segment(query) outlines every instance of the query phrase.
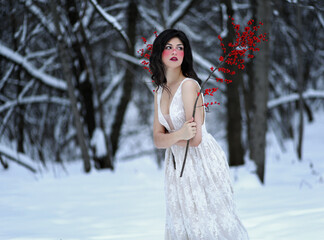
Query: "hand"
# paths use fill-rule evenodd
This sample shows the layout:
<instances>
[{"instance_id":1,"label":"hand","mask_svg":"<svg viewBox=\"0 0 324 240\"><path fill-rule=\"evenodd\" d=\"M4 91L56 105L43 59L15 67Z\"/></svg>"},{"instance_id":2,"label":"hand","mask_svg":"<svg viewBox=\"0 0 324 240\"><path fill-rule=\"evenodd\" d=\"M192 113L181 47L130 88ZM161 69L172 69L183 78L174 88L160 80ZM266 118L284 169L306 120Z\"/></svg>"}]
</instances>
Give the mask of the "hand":
<instances>
[{"instance_id":1,"label":"hand","mask_svg":"<svg viewBox=\"0 0 324 240\"><path fill-rule=\"evenodd\" d=\"M180 130L182 133L182 139L184 140L188 140L194 137L196 134L197 129L196 126L197 125L195 121L194 123L193 117L192 119L185 122Z\"/></svg>"}]
</instances>

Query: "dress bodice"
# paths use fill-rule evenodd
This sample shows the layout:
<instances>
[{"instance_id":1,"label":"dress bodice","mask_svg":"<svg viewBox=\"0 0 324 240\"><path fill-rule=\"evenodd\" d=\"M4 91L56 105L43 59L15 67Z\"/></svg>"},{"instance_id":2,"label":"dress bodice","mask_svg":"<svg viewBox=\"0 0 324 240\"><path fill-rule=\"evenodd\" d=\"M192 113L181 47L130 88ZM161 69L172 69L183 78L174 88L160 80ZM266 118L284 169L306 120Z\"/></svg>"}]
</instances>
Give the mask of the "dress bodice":
<instances>
[{"instance_id":1,"label":"dress bodice","mask_svg":"<svg viewBox=\"0 0 324 240\"><path fill-rule=\"evenodd\" d=\"M160 87L157 92L158 113L158 117L159 121L168 131L168 132L172 132L180 129L186 121L184 107L182 99L182 89L181 87L184 82L188 80L196 82L200 89L200 87L199 83L195 80L190 78L185 78L180 84L174 95L169 107L169 114L163 115L161 109L161 104L162 88ZM205 115L205 110L204 113L204 121L202 127L202 137L207 133L205 125L206 116ZM203 103L204 101L203 94L201 94L203 99Z\"/></svg>"}]
</instances>

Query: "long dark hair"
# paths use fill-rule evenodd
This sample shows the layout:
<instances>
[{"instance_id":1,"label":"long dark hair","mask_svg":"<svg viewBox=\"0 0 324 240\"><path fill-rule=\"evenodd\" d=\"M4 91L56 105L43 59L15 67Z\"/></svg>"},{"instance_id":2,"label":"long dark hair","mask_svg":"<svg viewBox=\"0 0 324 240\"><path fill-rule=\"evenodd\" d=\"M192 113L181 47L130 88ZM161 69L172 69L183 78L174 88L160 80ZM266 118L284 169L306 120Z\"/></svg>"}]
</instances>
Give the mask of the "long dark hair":
<instances>
[{"instance_id":1,"label":"long dark hair","mask_svg":"<svg viewBox=\"0 0 324 240\"><path fill-rule=\"evenodd\" d=\"M174 29L167 29L158 35L153 44L153 48L152 53L150 57L150 63L149 67L152 72L152 79L158 87L157 90L161 87L168 90L170 95L170 91L166 84L167 82L164 71L164 68L162 60L162 53L168 41L173 38L176 37L180 39L184 46L184 58L181 67L182 74L186 77L192 78L198 81L200 86L202 82L198 77L196 73L193 68L193 60L192 53L189 41L184 32Z\"/></svg>"}]
</instances>

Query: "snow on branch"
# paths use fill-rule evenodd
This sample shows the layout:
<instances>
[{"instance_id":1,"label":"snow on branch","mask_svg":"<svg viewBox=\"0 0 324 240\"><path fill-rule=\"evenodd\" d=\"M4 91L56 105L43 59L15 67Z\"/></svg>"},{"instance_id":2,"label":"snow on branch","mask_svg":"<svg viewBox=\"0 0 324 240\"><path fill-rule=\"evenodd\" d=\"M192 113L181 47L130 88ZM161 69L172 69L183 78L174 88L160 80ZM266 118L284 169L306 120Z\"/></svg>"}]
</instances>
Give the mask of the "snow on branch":
<instances>
[{"instance_id":1,"label":"snow on branch","mask_svg":"<svg viewBox=\"0 0 324 240\"><path fill-rule=\"evenodd\" d=\"M289 95L280 97L279 98L270 100L267 105L268 109L274 108L278 106L286 103L295 101L299 99L299 95L296 93L294 93ZM309 89L303 93L302 96L304 99L313 98L324 98L324 91L319 91L311 89Z\"/></svg>"},{"instance_id":2,"label":"snow on branch","mask_svg":"<svg viewBox=\"0 0 324 240\"><path fill-rule=\"evenodd\" d=\"M190 7L194 0L188 0L184 2L180 4L180 5L172 14L168 19L166 23L166 27L168 28L172 28L176 23L180 19L184 16L186 12Z\"/></svg>"},{"instance_id":3,"label":"snow on branch","mask_svg":"<svg viewBox=\"0 0 324 240\"><path fill-rule=\"evenodd\" d=\"M49 75L42 71L36 68L30 63L26 60L27 59L19 54L19 53L15 52L9 48L0 43L0 56L2 56L15 63L18 65L22 66L29 74L39 80L45 84L49 86L57 89L66 91L67 89L67 85L65 81L54 77Z\"/></svg>"},{"instance_id":4,"label":"snow on branch","mask_svg":"<svg viewBox=\"0 0 324 240\"><path fill-rule=\"evenodd\" d=\"M141 66L139 59L134 57L122 52L111 51L111 54L116 57L127 61L133 63L133 64Z\"/></svg>"},{"instance_id":5,"label":"snow on branch","mask_svg":"<svg viewBox=\"0 0 324 240\"><path fill-rule=\"evenodd\" d=\"M114 91L119 85L121 81L124 77L126 72L124 68L122 71L120 71L116 76L115 74L111 82L108 87L104 90L100 97L100 104L102 104L108 100Z\"/></svg>"},{"instance_id":6,"label":"snow on branch","mask_svg":"<svg viewBox=\"0 0 324 240\"><path fill-rule=\"evenodd\" d=\"M11 160L25 167L29 170L35 173L37 172L35 167L32 165L34 165L34 161L29 157L26 155L22 153L17 153L19 152L14 151L6 146L0 144L0 155L4 155L5 156Z\"/></svg>"},{"instance_id":7,"label":"snow on branch","mask_svg":"<svg viewBox=\"0 0 324 240\"><path fill-rule=\"evenodd\" d=\"M90 1L95 8L102 17L118 31L126 42L129 48L131 45L130 41L127 35L120 24L119 23L116 18L104 11L104 9L98 4L96 0L90 0Z\"/></svg>"},{"instance_id":8,"label":"snow on branch","mask_svg":"<svg viewBox=\"0 0 324 240\"><path fill-rule=\"evenodd\" d=\"M11 65L6 73L5 73L3 78L1 79L0 84L0 90L1 90L7 81L12 72L14 68L14 65Z\"/></svg>"},{"instance_id":9,"label":"snow on branch","mask_svg":"<svg viewBox=\"0 0 324 240\"><path fill-rule=\"evenodd\" d=\"M162 32L164 29L160 24L151 17L148 13L149 10L148 10L142 6L140 4L138 7L140 15L141 15L144 20L154 28L157 29L158 32Z\"/></svg>"},{"instance_id":10,"label":"snow on branch","mask_svg":"<svg viewBox=\"0 0 324 240\"><path fill-rule=\"evenodd\" d=\"M41 23L47 30L51 35L56 36L55 29L55 27L53 23L54 22L48 21L48 17L44 15L42 11L39 7L34 4L33 4L31 0L27 0L25 3L26 7L28 8L30 12L38 18Z\"/></svg>"},{"instance_id":11,"label":"snow on branch","mask_svg":"<svg viewBox=\"0 0 324 240\"><path fill-rule=\"evenodd\" d=\"M210 71L210 67L213 66L213 63L209 62L208 60L204 58L196 52L192 50L193 58L197 64L201 66L203 68L209 71ZM223 74L218 71L216 71L212 74L216 77L220 78L224 78Z\"/></svg>"},{"instance_id":12,"label":"snow on branch","mask_svg":"<svg viewBox=\"0 0 324 240\"><path fill-rule=\"evenodd\" d=\"M35 103L40 103L49 102L58 104L68 106L70 105L70 101L67 99L62 98L58 97L51 97L47 95L40 95L38 96L34 96L22 98L18 100L8 101L5 104L1 105L0 106L0 113L1 113L7 109L8 109L17 105Z\"/></svg>"},{"instance_id":13,"label":"snow on branch","mask_svg":"<svg viewBox=\"0 0 324 240\"><path fill-rule=\"evenodd\" d=\"M28 53L25 57L27 58L25 59L31 59L41 57L45 57L49 55L55 54L57 51L57 49L53 48L45 50L44 50L33 52Z\"/></svg>"},{"instance_id":14,"label":"snow on branch","mask_svg":"<svg viewBox=\"0 0 324 240\"><path fill-rule=\"evenodd\" d=\"M317 16L322 27L323 29L324 27L324 20L322 14L318 11L316 11Z\"/></svg>"}]
</instances>

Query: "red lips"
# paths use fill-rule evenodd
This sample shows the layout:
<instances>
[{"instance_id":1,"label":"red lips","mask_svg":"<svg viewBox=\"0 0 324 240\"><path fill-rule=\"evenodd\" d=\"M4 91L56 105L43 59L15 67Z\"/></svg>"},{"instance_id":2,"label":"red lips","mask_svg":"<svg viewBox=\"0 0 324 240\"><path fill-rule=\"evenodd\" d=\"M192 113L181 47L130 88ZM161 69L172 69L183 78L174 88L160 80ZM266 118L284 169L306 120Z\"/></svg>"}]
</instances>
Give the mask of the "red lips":
<instances>
[{"instance_id":1,"label":"red lips","mask_svg":"<svg viewBox=\"0 0 324 240\"><path fill-rule=\"evenodd\" d=\"M177 61L179 60L175 57L173 57L169 60L173 61Z\"/></svg>"}]
</instances>

